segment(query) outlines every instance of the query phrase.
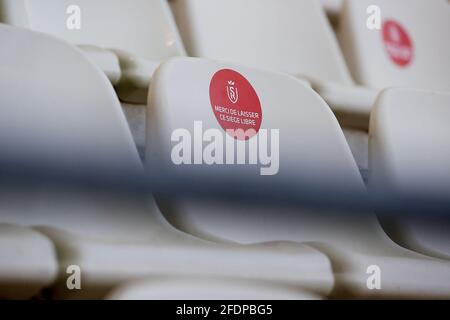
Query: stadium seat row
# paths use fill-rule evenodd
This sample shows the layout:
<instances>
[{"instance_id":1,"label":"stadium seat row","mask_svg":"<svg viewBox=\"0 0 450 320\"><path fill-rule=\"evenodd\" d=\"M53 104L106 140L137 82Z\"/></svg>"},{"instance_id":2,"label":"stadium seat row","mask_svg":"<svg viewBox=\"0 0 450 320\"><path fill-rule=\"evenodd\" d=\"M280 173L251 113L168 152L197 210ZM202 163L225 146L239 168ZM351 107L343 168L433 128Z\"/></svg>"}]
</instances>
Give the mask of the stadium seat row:
<instances>
[{"instance_id":1,"label":"stadium seat row","mask_svg":"<svg viewBox=\"0 0 450 320\"><path fill-rule=\"evenodd\" d=\"M1 25L0 129L2 158L15 162L51 163L81 172L116 170L132 175L143 175L142 157L148 171L158 168L209 176L219 184L222 178L255 179L263 185L288 181L323 185L336 184L364 198L367 190L359 169L369 171L368 180L370 189L448 197L450 178L448 169L450 134L446 124L450 94L432 90L450 91L450 43L440 36L449 29L449 7L447 1L408 1L409 12L402 1L377 1L387 19L381 31L370 31L365 27L367 2L347 0L343 3L338 31L345 58L322 9L317 1L235 0L171 0L178 29L166 1L0 0L1 19L12 26ZM449 297L450 243L448 230L428 230L422 220L394 221L402 233L385 227L373 213L362 213L356 217L338 214L328 215L301 209L270 209L259 203L249 206L235 206L224 200L206 201L171 198L157 199L125 195L112 198L85 190L30 188L26 190L10 188L1 193L0 295L9 298L28 298L51 286L53 297L170 298L185 294L204 298L206 286L214 297L279 298L369 297ZM220 103L222 108L248 112L248 104L259 121L251 122L256 132L279 130L279 173L269 177L259 176L254 166L172 166L170 138L176 129L191 129L197 120L207 129L224 130L226 125L215 107ZM67 291L67 268L75 264L83 270L83 291ZM367 289L367 268L373 264L383 270L383 290ZM66 23L67 9L74 4L82 9L81 29L71 30ZM240 90L239 100L227 94L227 87L237 84ZM131 134L122 107L133 130ZM412 88L382 90L399 86Z\"/></svg>"}]
</instances>

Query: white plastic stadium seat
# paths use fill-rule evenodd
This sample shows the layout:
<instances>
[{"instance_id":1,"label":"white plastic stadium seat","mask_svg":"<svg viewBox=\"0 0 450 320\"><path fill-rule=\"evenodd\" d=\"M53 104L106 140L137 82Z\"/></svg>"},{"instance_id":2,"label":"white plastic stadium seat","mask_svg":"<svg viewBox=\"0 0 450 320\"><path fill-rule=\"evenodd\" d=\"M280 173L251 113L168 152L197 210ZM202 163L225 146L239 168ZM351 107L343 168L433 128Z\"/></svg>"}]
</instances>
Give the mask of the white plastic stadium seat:
<instances>
[{"instance_id":1,"label":"white plastic stadium seat","mask_svg":"<svg viewBox=\"0 0 450 320\"><path fill-rule=\"evenodd\" d=\"M287 75L256 70L194 58L177 58L161 65L154 76L149 94L147 163L150 171L155 163L166 165L169 174L181 173L210 179L211 183L219 184L231 177L240 181L252 180L264 186L290 180L292 188L308 184L315 186L337 185L363 199L366 195L365 188L338 122L325 102L305 83ZM398 246L386 236L374 215L368 213L352 216L338 214L328 215L310 210L271 209L263 204L238 205L224 201L179 200L175 196L167 199L168 206L160 199L165 216L177 227L196 236L215 241L230 241L244 243L284 240L308 243L326 253L332 261L336 278L335 295L340 296L415 296L419 297L448 296L450 288L442 283L442 279L450 275L450 265L411 252ZM219 150L224 147L219 141L234 141L233 137L224 131L233 127L254 130L252 138L239 142L249 146L269 132L279 129L279 173L272 176L260 176L262 165L214 165L214 161L228 161L225 154ZM377 264L383 271L383 291L367 290L367 267ZM202 159L202 144L206 155L215 153L220 155L213 161ZM272 155L277 154L276 140L271 140ZM214 140L215 152L210 148Z\"/></svg>"},{"instance_id":2,"label":"white plastic stadium seat","mask_svg":"<svg viewBox=\"0 0 450 320\"><path fill-rule=\"evenodd\" d=\"M104 68L112 81L117 85L119 94L122 100L133 102L144 103L147 95L148 83L154 70L162 60L172 57L185 54L184 48L182 44L168 5L165 0L51 0L0 0L1 21L12 25L46 33L56 36L76 45L81 45L87 55Z\"/></svg>"},{"instance_id":3,"label":"white plastic stadium seat","mask_svg":"<svg viewBox=\"0 0 450 320\"><path fill-rule=\"evenodd\" d=\"M300 78L307 78L331 107L344 127L353 153L358 161L358 166L363 172L367 172L367 133L370 111L378 92L355 86L348 70L334 34L320 2L316 0L245 0L173 0L173 6L175 17L189 55L222 61L226 61L263 69L285 72ZM349 126L359 130L348 130Z\"/></svg>"},{"instance_id":4,"label":"white plastic stadium seat","mask_svg":"<svg viewBox=\"0 0 450 320\"><path fill-rule=\"evenodd\" d=\"M119 283L145 277L172 276L223 277L293 285L325 295L331 291L334 280L327 257L306 245L279 244L264 244L246 247L231 244L225 245L212 244L177 231L166 222L150 196L123 193L111 195L100 190L82 189L70 186L34 185L21 188L7 185L3 180L0 202L0 223L35 228L52 240L57 252L59 268L57 281L50 286L55 297L100 298ZM125 175L143 175L142 166L115 92L103 72L85 58L82 52L69 44L49 36L0 24L0 39L4 49L0 51L0 136L1 162L30 165L37 169L66 170L77 175L114 172ZM35 236L36 242L34 248L42 252L42 263L47 269L30 281L42 284L51 283L52 269L51 251L44 239ZM11 258L11 252L1 249L0 254L1 284L7 279L24 280L20 268L3 267L3 260ZM66 282L68 278L67 267L72 265L79 266L82 273L81 290L68 290ZM17 256L17 263L34 259L32 253L25 252L27 257ZM10 236L25 241L20 228ZM9 244L0 239L0 246Z\"/></svg>"},{"instance_id":5,"label":"white plastic stadium seat","mask_svg":"<svg viewBox=\"0 0 450 320\"><path fill-rule=\"evenodd\" d=\"M450 87L450 25L450 8L446 0L431 0L427 1L419 0L345 0L340 19L340 34L341 44L349 66L355 79L359 84L374 88L403 87L449 91ZM371 30L365 26L369 16L366 11L370 5L377 5L381 11L381 30Z\"/></svg>"},{"instance_id":6,"label":"white plastic stadium seat","mask_svg":"<svg viewBox=\"0 0 450 320\"><path fill-rule=\"evenodd\" d=\"M439 199L448 199L450 195L450 131L448 124L450 117L450 93L441 93L402 89L384 91L379 98L371 118L370 145L370 176L369 183L374 192L381 192L400 196L407 195L418 197L428 197ZM426 210L422 216L392 218L385 223L393 224L391 237L403 245L419 252L440 257L450 258L450 233L449 218L439 221L427 215Z\"/></svg>"}]
</instances>

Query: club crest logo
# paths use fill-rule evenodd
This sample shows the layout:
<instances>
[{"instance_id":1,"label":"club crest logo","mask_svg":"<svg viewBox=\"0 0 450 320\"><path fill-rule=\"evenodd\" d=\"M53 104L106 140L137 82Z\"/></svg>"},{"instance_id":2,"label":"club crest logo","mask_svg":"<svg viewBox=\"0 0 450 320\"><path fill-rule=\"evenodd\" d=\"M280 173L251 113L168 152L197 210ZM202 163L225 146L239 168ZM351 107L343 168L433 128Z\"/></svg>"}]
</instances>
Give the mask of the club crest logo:
<instances>
[{"instance_id":1,"label":"club crest logo","mask_svg":"<svg viewBox=\"0 0 450 320\"><path fill-rule=\"evenodd\" d=\"M227 94L230 101L234 104L235 104L238 102L239 98L239 94L238 89L235 85L235 82L233 81L228 81L227 90Z\"/></svg>"}]
</instances>

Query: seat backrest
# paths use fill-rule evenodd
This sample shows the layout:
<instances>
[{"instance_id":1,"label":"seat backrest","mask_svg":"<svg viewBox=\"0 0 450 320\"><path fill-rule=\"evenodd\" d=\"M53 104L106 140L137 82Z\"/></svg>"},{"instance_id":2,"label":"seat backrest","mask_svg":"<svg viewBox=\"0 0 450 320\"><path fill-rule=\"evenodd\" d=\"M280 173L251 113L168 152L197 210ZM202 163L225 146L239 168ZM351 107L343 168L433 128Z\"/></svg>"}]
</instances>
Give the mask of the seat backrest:
<instances>
[{"instance_id":1,"label":"seat backrest","mask_svg":"<svg viewBox=\"0 0 450 320\"><path fill-rule=\"evenodd\" d=\"M202 186L217 190L241 189L246 192L249 181L261 187L278 188L282 198L286 187L289 192L297 192L300 197L309 194L320 198L322 202L329 196L337 196L335 190L344 190L358 199L365 199L365 187L342 131L333 113L321 97L306 83L288 75L242 67L195 58L175 58L161 65L154 76L149 95L147 146L146 161L149 169L159 168L159 173L166 173L161 168L167 169L170 176L185 177L186 181L196 181L197 177L202 177ZM178 199L174 193L169 201L160 198L161 211L173 225L186 232L215 241L225 240L246 243L283 240L294 241L316 241L355 247L377 247L379 227L372 214L360 214L359 218L345 217L335 212L323 215L308 209L286 210L282 207L274 209L257 201L248 206L227 202L227 197L217 199L217 203L192 199ZM236 135L227 130L232 129L253 129L247 137ZM239 163L237 159L244 153L243 161ZM315 188L322 190L315 194Z\"/></svg>"},{"instance_id":2,"label":"seat backrest","mask_svg":"<svg viewBox=\"0 0 450 320\"><path fill-rule=\"evenodd\" d=\"M0 0L0 17L2 22L28 28L33 30L51 34L77 45L93 45L104 48L119 49L142 58L157 60L184 54L184 49L182 44L167 2L163 0L61 0Z\"/></svg>"},{"instance_id":3,"label":"seat backrest","mask_svg":"<svg viewBox=\"0 0 450 320\"><path fill-rule=\"evenodd\" d=\"M375 88L398 87L406 87L441 90L445 91L450 89L450 25L450 7L446 0L400 0L396 1L386 0L345 0L340 19L340 32L341 46L344 52L348 64L356 81L360 84ZM376 17L367 14L367 8L375 5L379 7L381 18L380 29L369 29L367 22L376 22ZM371 11L373 15L377 11Z\"/></svg>"},{"instance_id":4,"label":"seat backrest","mask_svg":"<svg viewBox=\"0 0 450 320\"><path fill-rule=\"evenodd\" d=\"M139 167L140 161L119 102L111 85L103 73L88 61L79 50L52 37L1 24L0 37L4 47L0 54L0 71L2 75L0 82L0 146L2 156L20 160L26 159L36 163L48 161L57 164L74 166L78 168L96 167L101 168L108 165L124 168Z\"/></svg>"},{"instance_id":5,"label":"seat backrest","mask_svg":"<svg viewBox=\"0 0 450 320\"><path fill-rule=\"evenodd\" d=\"M449 167L450 157L450 129L447 124L450 117L450 94L404 89L393 89L382 92L376 104L371 118L370 135L370 171L371 183L374 187L385 188L407 194L411 193L419 195L450 196L450 171Z\"/></svg>"},{"instance_id":6,"label":"seat backrest","mask_svg":"<svg viewBox=\"0 0 450 320\"><path fill-rule=\"evenodd\" d=\"M201 57L289 73L293 75L302 75L315 80L332 81L349 85L352 81L341 54L338 45L320 2L313 0L288 0L284 1L274 0L175 0L173 5L175 16L188 52L192 56Z\"/></svg>"},{"instance_id":7,"label":"seat backrest","mask_svg":"<svg viewBox=\"0 0 450 320\"><path fill-rule=\"evenodd\" d=\"M401 89L392 89L382 92L372 112L370 131L369 182L371 191L391 196L405 196L417 198L448 200L450 195L450 131L448 124L450 117L450 94L424 91ZM424 210L423 214L411 217L399 215L390 218L387 230L392 238L408 248L430 255L450 257L450 219L437 219Z\"/></svg>"}]
</instances>

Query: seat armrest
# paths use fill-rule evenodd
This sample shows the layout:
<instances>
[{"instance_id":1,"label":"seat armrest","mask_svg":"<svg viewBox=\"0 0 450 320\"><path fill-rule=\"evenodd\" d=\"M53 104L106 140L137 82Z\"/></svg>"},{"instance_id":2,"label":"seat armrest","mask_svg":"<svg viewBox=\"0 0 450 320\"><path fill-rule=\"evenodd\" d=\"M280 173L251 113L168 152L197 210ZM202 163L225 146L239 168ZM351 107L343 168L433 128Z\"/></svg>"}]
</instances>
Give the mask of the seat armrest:
<instances>
[{"instance_id":1,"label":"seat armrest","mask_svg":"<svg viewBox=\"0 0 450 320\"><path fill-rule=\"evenodd\" d=\"M115 53L109 50L94 46L88 45L80 45L79 47L87 57L103 71L113 85L117 84L121 78L122 72L119 64L119 60Z\"/></svg>"},{"instance_id":2,"label":"seat armrest","mask_svg":"<svg viewBox=\"0 0 450 320\"><path fill-rule=\"evenodd\" d=\"M120 80L116 85L116 89L119 96L122 101L130 103L146 104L147 102L148 91L153 74L160 65L161 61L151 60L142 58L121 50L112 50L118 58L122 72L122 76Z\"/></svg>"},{"instance_id":3,"label":"seat armrest","mask_svg":"<svg viewBox=\"0 0 450 320\"><path fill-rule=\"evenodd\" d=\"M105 74L115 87L120 99L124 102L142 104L146 104L149 85L154 72L158 67L161 61L155 61L142 58L121 50L111 49L106 49L94 46L83 45L79 47L91 61L95 63Z\"/></svg>"},{"instance_id":4,"label":"seat armrest","mask_svg":"<svg viewBox=\"0 0 450 320\"><path fill-rule=\"evenodd\" d=\"M368 130L371 111L375 101L380 91L376 89L371 89L366 87L343 85L336 83L326 82L328 83L319 83L313 84L313 88L320 94L333 110L337 116L341 124L341 125L366 130Z\"/></svg>"}]
</instances>

